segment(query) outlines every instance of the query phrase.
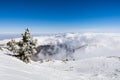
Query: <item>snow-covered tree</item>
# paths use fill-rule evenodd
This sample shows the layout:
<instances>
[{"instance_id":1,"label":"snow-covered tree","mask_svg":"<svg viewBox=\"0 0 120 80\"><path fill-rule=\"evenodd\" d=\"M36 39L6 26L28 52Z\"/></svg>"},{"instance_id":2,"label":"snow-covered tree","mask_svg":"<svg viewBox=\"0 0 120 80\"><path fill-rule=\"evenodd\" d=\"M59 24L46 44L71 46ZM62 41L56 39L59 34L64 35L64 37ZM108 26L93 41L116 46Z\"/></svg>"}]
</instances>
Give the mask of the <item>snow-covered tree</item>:
<instances>
[{"instance_id":1,"label":"snow-covered tree","mask_svg":"<svg viewBox=\"0 0 120 80\"><path fill-rule=\"evenodd\" d=\"M36 53L36 42L38 41L34 40L33 41L32 35L31 37L28 27L23 35L22 33L22 38L23 36L22 41L22 45L23 43L22 47L25 52L25 55L30 56Z\"/></svg>"},{"instance_id":2,"label":"snow-covered tree","mask_svg":"<svg viewBox=\"0 0 120 80\"><path fill-rule=\"evenodd\" d=\"M14 54L17 53L17 49L18 51L17 47L18 48L14 39L13 39L7 43L7 47L8 45L7 49L13 52Z\"/></svg>"},{"instance_id":3,"label":"snow-covered tree","mask_svg":"<svg viewBox=\"0 0 120 80\"><path fill-rule=\"evenodd\" d=\"M17 53L14 55L12 55L27 63L31 62L30 61L30 57L34 54L36 53L36 44L37 40L33 40L32 36L31 36L28 28L26 29L24 34L22 34L22 40L18 42L16 42L13 40L12 40L7 43L8 49L9 50L13 52L13 53Z\"/></svg>"}]
</instances>

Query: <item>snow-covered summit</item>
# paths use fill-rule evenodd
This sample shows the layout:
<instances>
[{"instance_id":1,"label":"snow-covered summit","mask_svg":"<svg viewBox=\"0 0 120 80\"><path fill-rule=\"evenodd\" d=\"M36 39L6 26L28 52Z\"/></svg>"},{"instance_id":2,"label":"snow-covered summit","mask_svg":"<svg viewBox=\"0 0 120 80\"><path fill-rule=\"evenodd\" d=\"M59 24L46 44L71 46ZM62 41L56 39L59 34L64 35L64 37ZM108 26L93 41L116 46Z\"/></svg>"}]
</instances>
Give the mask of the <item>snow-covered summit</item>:
<instances>
[{"instance_id":1,"label":"snow-covered summit","mask_svg":"<svg viewBox=\"0 0 120 80\"><path fill-rule=\"evenodd\" d=\"M5 49L1 50L3 51L0 50L0 80L11 80L15 79L20 80L38 80L36 79L45 80L120 80L120 54L120 33L68 33L64 34L58 34L46 36L34 36L34 38L38 40L37 46L42 45L53 45L56 47L51 51L53 52L57 52L51 56L47 55L48 56L42 55L42 52L39 53L37 58L42 59L40 58L44 59L51 58L52 60L48 62L44 61L43 63L37 62L32 62L28 64L26 64L19 60L13 57L4 54L9 53L11 53ZM7 42L11 39L4 39L6 40L1 40L0 43L1 44L5 46L6 42ZM17 41L21 39L19 38L14 39ZM64 61L65 58L69 59L68 61ZM76 50L73 52L70 51L74 49ZM71 59L75 59L74 61Z\"/></svg>"}]
</instances>

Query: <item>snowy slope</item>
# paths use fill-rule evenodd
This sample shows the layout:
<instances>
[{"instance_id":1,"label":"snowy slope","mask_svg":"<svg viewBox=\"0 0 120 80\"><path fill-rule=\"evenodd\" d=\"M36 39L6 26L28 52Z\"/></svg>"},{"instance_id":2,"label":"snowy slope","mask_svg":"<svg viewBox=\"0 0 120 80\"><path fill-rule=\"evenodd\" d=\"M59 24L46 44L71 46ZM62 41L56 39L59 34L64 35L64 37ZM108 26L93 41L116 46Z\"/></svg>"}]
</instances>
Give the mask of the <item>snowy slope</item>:
<instances>
[{"instance_id":1,"label":"snowy slope","mask_svg":"<svg viewBox=\"0 0 120 80\"><path fill-rule=\"evenodd\" d=\"M70 76L68 75L63 71L59 71L54 69L49 68L49 67L47 68L42 66L38 66L30 64L26 64L22 62L15 58L13 58L9 56L3 54L3 52L0 52L1 53L0 58L0 80L14 80L12 79L17 80L61 80L63 79L68 80L70 79L66 77ZM60 78L60 74L61 76L64 78Z\"/></svg>"},{"instance_id":2,"label":"snowy slope","mask_svg":"<svg viewBox=\"0 0 120 80\"><path fill-rule=\"evenodd\" d=\"M119 80L120 78L120 58L116 57L96 57L98 58L84 59L86 60L74 61L69 61L65 63L63 62L58 61L41 64L39 65L43 66L48 67L48 66L54 69L65 71L73 74L76 74L75 78L79 76L79 77L78 79L79 80ZM81 78L83 79L79 79L80 78ZM77 80L76 78L75 80Z\"/></svg>"},{"instance_id":3,"label":"snowy slope","mask_svg":"<svg viewBox=\"0 0 120 80\"><path fill-rule=\"evenodd\" d=\"M120 52L120 38L119 33L68 33L66 34L59 34L48 36L43 36L33 37L38 40L37 46L38 45L45 45L49 44L56 45L57 48L59 48L59 52L55 55L51 56L52 60L48 62L44 61L43 63L37 62L33 62L33 60L30 64L26 64L19 60L10 56L5 55L5 53L11 53L4 49L2 52L0 49L0 80L45 80L120 80ZM86 46L78 49L73 53L66 57L65 55L68 54L65 48L61 48L58 46L57 45L60 44L65 44L67 45L69 49L75 49L83 45L87 45ZM4 44L8 41L10 41L7 38L6 40L2 40L1 39L0 44ZM68 61L61 61L67 58L71 59ZM40 52L39 58L43 57ZM71 57L75 59L75 61L72 60ZM21 39L19 38L15 39L17 40ZM49 58L49 57L50 56L46 57Z\"/></svg>"},{"instance_id":4,"label":"snowy slope","mask_svg":"<svg viewBox=\"0 0 120 80\"><path fill-rule=\"evenodd\" d=\"M70 61L66 62L58 61L53 61L41 63L41 64L37 62L31 62L31 64L26 64L22 62L15 58L13 58L9 56L2 54L4 52L0 52L1 53L0 60L0 80L14 80L12 79L19 80L119 80L120 78L120 58L116 57L108 57L110 58L102 57L89 59L77 61Z\"/></svg>"}]
</instances>

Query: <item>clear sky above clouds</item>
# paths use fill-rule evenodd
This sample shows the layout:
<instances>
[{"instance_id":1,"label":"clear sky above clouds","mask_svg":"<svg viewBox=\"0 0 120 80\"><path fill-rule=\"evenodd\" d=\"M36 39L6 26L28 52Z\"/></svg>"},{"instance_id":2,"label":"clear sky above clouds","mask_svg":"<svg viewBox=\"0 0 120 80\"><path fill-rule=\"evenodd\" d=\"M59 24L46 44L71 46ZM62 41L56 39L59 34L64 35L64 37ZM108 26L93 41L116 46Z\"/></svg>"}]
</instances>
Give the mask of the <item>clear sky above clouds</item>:
<instances>
[{"instance_id":1,"label":"clear sky above clouds","mask_svg":"<svg viewBox=\"0 0 120 80\"><path fill-rule=\"evenodd\" d=\"M0 0L0 33L19 33L23 32L26 27L29 27L32 32L35 33L45 33L64 32L73 32L90 31L113 32L119 32L120 30L120 0Z\"/></svg>"}]
</instances>

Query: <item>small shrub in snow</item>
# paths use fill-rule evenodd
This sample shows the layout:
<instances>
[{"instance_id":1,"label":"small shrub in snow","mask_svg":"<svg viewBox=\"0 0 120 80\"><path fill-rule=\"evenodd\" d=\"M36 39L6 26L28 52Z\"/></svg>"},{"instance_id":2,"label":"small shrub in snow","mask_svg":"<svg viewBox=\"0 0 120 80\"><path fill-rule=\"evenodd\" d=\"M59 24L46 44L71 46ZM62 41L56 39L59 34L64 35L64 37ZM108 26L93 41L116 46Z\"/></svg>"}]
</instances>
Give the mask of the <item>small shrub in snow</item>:
<instances>
[{"instance_id":1,"label":"small shrub in snow","mask_svg":"<svg viewBox=\"0 0 120 80\"><path fill-rule=\"evenodd\" d=\"M8 48L7 46L7 48L8 50L13 52L14 54L17 53L18 50L17 47L16 43L14 39L13 39L7 43Z\"/></svg>"}]
</instances>

